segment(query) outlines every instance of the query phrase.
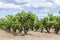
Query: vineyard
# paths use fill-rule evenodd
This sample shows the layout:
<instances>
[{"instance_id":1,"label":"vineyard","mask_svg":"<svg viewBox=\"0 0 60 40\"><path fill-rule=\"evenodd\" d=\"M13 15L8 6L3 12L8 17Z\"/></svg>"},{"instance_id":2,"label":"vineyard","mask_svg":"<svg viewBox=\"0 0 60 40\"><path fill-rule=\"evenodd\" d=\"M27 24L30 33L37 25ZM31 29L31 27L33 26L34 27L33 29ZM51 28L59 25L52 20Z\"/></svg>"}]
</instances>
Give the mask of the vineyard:
<instances>
[{"instance_id":1,"label":"vineyard","mask_svg":"<svg viewBox=\"0 0 60 40\"><path fill-rule=\"evenodd\" d=\"M17 31L18 29L19 33L25 32L23 33L25 34L29 33L27 32L31 30L34 31L38 31L39 29L42 34L44 32L44 28L48 34L49 32L50 34L50 30L53 29L56 34L58 34L60 30L60 16L56 16L52 14L53 13L47 14L49 15L45 17L40 19L36 16L36 14L31 13L33 12L27 12L21 11L23 12L20 12L15 15L8 15L3 18L0 18L0 29L7 30L5 31L16 33L16 29Z\"/></svg>"}]
</instances>

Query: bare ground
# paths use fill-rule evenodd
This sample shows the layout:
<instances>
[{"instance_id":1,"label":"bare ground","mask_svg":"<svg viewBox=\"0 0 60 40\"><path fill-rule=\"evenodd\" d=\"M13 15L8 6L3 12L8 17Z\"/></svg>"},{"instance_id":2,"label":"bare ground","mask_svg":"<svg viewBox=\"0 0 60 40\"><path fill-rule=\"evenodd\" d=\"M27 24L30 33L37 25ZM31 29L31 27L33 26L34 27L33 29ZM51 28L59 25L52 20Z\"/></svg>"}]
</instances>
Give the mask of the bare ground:
<instances>
[{"instance_id":1,"label":"bare ground","mask_svg":"<svg viewBox=\"0 0 60 40\"><path fill-rule=\"evenodd\" d=\"M1 28L0 30L0 40L60 40L60 34L55 34L51 32L50 34L43 32L45 33L38 32L40 31L35 32L33 31L29 31L27 35L24 35L24 36L17 33L19 35L14 36L14 35L10 33L6 33L8 32L2 30Z\"/></svg>"}]
</instances>

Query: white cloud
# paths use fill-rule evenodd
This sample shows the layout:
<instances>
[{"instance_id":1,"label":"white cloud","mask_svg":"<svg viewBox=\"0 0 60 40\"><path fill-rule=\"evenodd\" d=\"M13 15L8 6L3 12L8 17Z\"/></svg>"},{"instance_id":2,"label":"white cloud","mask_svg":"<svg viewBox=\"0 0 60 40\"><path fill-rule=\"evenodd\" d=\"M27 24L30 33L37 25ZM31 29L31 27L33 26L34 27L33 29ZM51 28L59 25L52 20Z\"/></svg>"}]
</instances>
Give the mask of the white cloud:
<instances>
[{"instance_id":1,"label":"white cloud","mask_svg":"<svg viewBox=\"0 0 60 40\"><path fill-rule=\"evenodd\" d=\"M26 2L27 3L21 6L32 7L36 8L41 7L52 7L54 4L52 2L48 2L45 0L22 0L24 1L20 0L16 0L16 2L24 2L22 3Z\"/></svg>"},{"instance_id":2,"label":"white cloud","mask_svg":"<svg viewBox=\"0 0 60 40\"><path fill-rule=\"evenodd\" d=\"M57 5L60 5L60 0L56 0L53 2Z\"/></svg>"},{"instance_id":3,"label":"white cloud","mask_svg":"<svg viewBox=\"0 0 60 40\"><path fill-rule=\"evenodd\" d=\"M33 6L37 7L52 7L53 5L53 4L49 2L44 2L46 3L38 3Z\"/></svg>"},{"instance_id":4,"label":"white cloud","mask_svg":"<svg viewBox=\"0 0 60 40\"><path fill-rule=\"evenodd\" d=\"M41 7L52 7L53 5L53 3L49 2L48 2L45 0L14 0L17 2L22 2L22 3L26 2L28 4L20 5L16 5L13 3L6 3L0 2L0 8L1 8L8 9L6 8L13 9L23 9L24 6L28 7L32 7L36 8Z\"/></svg>"},{"instance_id":5,"label":"white cloud","mask_svg":"<svg viewBox=\"0 0 60 40\"><path fill-rule=\"evenodd\" d=\"M7 3L9 4L1 2L0 3L0 8L7 9L23 9L20 5L16 5L12 3Z\"/></svg>"},{"instance_id":6,"label":"white cloud","mask_svg":"<svg viewBox=\"0 0 60 40\"><path fill-rule=\"evenodd\" d=\"M28 3L21 6L31 7L32 6Z\"/></svg>"},{"instance_id":7,"label":"white cloud","mask_svg":"<svg viewBox=\"0 0 60 40\"><path fill-rule=\"evenodd\" d=\"M47 12L51 10L48 9L43 9L45 10L40 10L40 12Z\"/></svg>"},{"instance_id":8,"label":"white cloud","mask_svg":"<svg viewBox=\"0 0 60 40\"><path fill-rule=\"evenodd\" d=\"M31 6L35 8L42 7L52 7L54 5L50 2L46 2L42 3L30 3L23 5L25 6L29 6L30 7Z\"/></svg>"},{"instance_id":9,"label":"white cloud","mask_svg":"<svg viewBox=\"0 0 60 40\"><path fill-rule=\"evenodd\" d=\"M31 2L31 0L15 0L15 2L19 3L26 2Z\"/></svg>"},{"instance_id":10,"label":"white cloud","mask_svg":"<svg viewBox=\"0 0 60 40\"><path fill-rule=\"evenodd\" d=\"M14 0L17 2L46 2L46 0Z\"/></svg>"}]
</instances>

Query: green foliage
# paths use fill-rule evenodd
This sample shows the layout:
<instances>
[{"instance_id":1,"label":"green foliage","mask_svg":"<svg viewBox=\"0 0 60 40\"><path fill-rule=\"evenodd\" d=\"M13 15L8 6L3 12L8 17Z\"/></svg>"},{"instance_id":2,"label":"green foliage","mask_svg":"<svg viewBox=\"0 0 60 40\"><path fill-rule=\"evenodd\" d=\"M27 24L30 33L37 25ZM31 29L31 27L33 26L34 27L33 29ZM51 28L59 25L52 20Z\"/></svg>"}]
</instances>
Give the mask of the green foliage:
<instances>
[{"instance_id":1,"label":"green foliage","mask_svg":"<svg viewBox=\"0 0 60 40\"><path fill-rule=\"evenodd\" d=\"M52 14L48 14L48 16L43 18L39 20L37 16L36 15L36 14L31 13L33 12L27 12L21 11L23 12L20 12L13 16L14 15L8 15L4 17L6 18L0 18L0 28L4 29L8 31L11 31L11 28L14 33L15 33L17 29L18 29L20 33L21 33L23 30L26 35L27 33L29 30L29 29L34 30L34 28L37 32L40 28L42 33L43 31L44 27L49 34L51 28L54 28L55 29L55 33L58 33L60 29L60 16L55 16L51 13Z\"/></svg>"}]
</instances>

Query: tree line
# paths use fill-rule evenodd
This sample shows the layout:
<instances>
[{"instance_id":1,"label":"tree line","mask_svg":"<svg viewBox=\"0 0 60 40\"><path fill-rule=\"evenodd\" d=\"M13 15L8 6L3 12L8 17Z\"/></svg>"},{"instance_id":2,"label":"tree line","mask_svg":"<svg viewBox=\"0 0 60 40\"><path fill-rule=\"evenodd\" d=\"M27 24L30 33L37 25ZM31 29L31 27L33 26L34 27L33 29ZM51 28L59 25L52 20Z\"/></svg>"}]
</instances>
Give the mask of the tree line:
<instances>
[{"instance_id":1,"label":"tree line","mask_svg":"<svg viewBox=\"0 0 60 40\"><path fill-rule=\"evenodd\" d=\"M48 33L50 33L50 30L53 29L55 30L53 31L57 34L59 32L60 28L60 16L56 16L51 13L52 14L47 14L49 15L45 17L40 19L36 16L36 14L31 13L33 12L27 12L21 11L23 12L19 12L15 15L8 15L3 18L0 18L0 28L5 30L9 32L13 31L13 33L16 33L16 30L19 30L19 33L22 33L23 30L24 34L28 34L26 33L30 30L35 31L33 30L37 31L40 30L43 34L44 30L43 32L44 28L47 32ZM12 29L12 30L11 31L11 29Z\"/></svg>"}]
</instances>

